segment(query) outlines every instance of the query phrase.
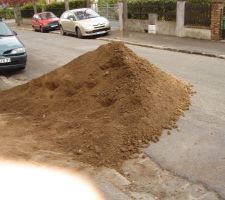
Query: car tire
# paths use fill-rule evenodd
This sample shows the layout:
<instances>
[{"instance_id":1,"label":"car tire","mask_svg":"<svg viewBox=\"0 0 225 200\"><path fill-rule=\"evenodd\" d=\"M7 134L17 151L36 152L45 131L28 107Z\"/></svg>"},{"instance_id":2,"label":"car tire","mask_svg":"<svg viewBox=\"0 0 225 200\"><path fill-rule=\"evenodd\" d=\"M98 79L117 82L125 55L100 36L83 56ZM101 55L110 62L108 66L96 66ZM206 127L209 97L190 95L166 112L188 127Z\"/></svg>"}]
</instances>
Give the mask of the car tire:
<instances>
[{"instance_id":1,"label":"car tire","mask_svg":"<svg viewBox=\"0 0 225 200\"><path fill-rule=\"evenodd\" d=\"M60 33L61 35L65 35L65 31L64 31L62 26L60 26Z\"/></svg>"},{"instance_id":2,"label":"car tire","mask_svg":"<svg viewBox=\"0 0 225 200\"><path fill-rule=\"evenodd\" d=\"M45 31L43 27L40 27L40 30L43 34Z\"/></svg>"},{"instance_id":3,"label":"car tire","mask_svg":"<svg viewBox=\"0 0 225 200\"><path fill-rule=\"evenodd\" d=\"M77 27L76 30L76 34L78 38L82 38L83 36L81 32L80 28Z\"/></svg>"},{"instance_id":4,"label":"car tire","mask_svg":"<svg viewBox=\"0 0 225 200\"><path fill-rule=\"evenodd\" d=\"M36 31L36 30L34 26L32 24L33 31L37 32Z\"/></svg>"},{"instance_id":5,"label":"car tire","mask_svg":"<svg viewBox=\"0 0 225 200\"><path fill-rule=\"evenodd\" d=\"M107 32L103 35L108 36L109 34L109 32Z\"/></svg>"}]
</instances>

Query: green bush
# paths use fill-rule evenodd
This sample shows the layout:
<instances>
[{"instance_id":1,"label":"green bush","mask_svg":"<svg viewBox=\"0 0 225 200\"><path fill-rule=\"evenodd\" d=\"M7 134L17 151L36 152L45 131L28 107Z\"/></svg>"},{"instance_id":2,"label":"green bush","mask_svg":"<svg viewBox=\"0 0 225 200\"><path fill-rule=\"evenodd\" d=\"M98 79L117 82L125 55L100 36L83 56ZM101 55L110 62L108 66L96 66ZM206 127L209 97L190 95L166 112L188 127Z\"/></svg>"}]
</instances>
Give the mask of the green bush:
<instances>
[{"instance_id":1,"label":"green bush","mask_svg":"<svg viewBox=\"0 0 225 200\"><path fill-rule=\"evenodd\" d=\"M128 3L128 18L131 19L148 19L148 14L150 13L154 13L158 14L158 18L159 20L168 21L175 21L176 19L176 1L174 0L133 0L133 1Z\"/></svg>"},{"instance_id":2,"label":"green bush","mask_svg":"<svg viewBox=\"0 0 225 200\"><path fill-rule=\"evenodd\" d=\"M99 5L103 5L103 6L107 4L117 4L118 0L99 0Z\"/></svg>"},{"instance_id":3,"label":"green bush","mask_svg":"<svg viewBox=\"0 0 225 200\"><path fill-rule=\"evenodd\" d=\"M41 4L37 4L37 8L38 12L41 12L43 10L53 12L56 16L60 17L61 15L65 10L65 6L64 2L55 2L47 5ZM23 18L31 18L34 14L33 6L32 3L27 3L29 4L26 4L22 7L21 12ZM74 9L84 7L86 7L86 1L84 0L74 0L69 2L70 8L70 9Z\"/></svg>"},{"instance_id":4,"label":"green bush","mask_svg":"<svg viewBox=\"0 0 225 200\"><path fill-rule=\"evenodd\" d=\"M14 17L14 12L13 8L0 8L0 16L5 19L13 19Z\"/></svg>"},{"instance_id":5,"label":"green bush","mask_svg":"<svg viewBox=\"0 0 225 200\"><path fill-rule=\"evenodd\" d=\"M74 1L70 1L69 3L70 9L74 9L79 8L86 7L86 1L84 0L76 0ZM56 2L46 5L46 10L53 9L65 9L65 5L64 2Z\"/></svg>"},{"instance_id":6,"label":"green bush","mask_svg":"<svg viewBox=\"0 0 225 200\"><path fill-rule=\"evenodd\" d=\"M64 2L57 2L53 3L46 5L45 10L48 11L53 12L56 16L60 17L61 15L65 10L65 6ZM69 4L70 9L74 9L79 8L86 7L86 1L84 0L76 0L74 1L70 1Z\"/></svg>"},{"instance_id":7,"label":"green bush","mask_svg":"<svg viewBox=\"0 0 225 200\"><path fill-rule=\"evenodd\" d=\"M86 1L84 0L78 0L76 1L71 1L69 2L70 8L71 9L81 8L86 7Z\"/></svg>"},{"instance_id":8,"label":"green bush","mask_svg":"<svg viewBox=\"0 0 225 200\"><path fill-rule=\"evenodd\" d=\"M33 7L32 3L28 3L26 4L23 6L22 6L21 10L33 10ZM37 10L41 10L42 9L42 5L41 4L37 4Z\"/></svg>"}]
</instances>

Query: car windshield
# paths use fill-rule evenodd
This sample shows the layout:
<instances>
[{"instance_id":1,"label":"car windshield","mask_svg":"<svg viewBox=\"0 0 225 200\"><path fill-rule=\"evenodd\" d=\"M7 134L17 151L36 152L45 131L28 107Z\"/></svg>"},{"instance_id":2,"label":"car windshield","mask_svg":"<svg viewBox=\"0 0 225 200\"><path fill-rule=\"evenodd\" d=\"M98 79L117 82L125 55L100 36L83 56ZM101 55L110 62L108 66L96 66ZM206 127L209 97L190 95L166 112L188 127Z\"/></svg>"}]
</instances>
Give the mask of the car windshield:
<instances>
[{"instance_id":1,"label":"car windshield","mask_svg":"<svg viewBox=\"0 0 225 200\"><path fill-rule=\"evenodd\" d=\"M13 36L14 34L13 33L5 23L1 22L0 23L0 35L1 37L6 36Z\"/></svg>"},{"instance_id":2,"label":"car windshield","mask_svg":"<svg viewBox=\"0 0 225 200\"><path fill-rule=\"evenodd\" d=\"M90 9L85 9L87 10L83 10L75 11L74 13L77 19L78 20L82 20L86 19L99 17L99 14L98 14L94 11Z\"/></svg>"},{"instance_id":3,"label":"car windshield","mask_svg":"<svg viewBox=\"0 0 225 200\"><path fill-rule=\"evenodd\" d=\"M38 14L40 15L38 16L42 19L47 19L56 18L56 17L53 13L49 12L45 13Z\"/></svg>"}]
</instances>

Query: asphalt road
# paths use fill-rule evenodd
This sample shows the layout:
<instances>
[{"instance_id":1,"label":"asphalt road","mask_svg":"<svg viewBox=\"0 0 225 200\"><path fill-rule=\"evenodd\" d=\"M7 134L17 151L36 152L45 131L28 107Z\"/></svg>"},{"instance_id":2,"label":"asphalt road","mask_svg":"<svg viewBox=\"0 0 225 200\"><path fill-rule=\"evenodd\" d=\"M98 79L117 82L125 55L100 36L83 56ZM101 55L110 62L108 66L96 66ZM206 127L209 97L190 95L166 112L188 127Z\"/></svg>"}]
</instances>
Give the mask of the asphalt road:
<instances>
[{"instance_id":1,"label":"asphalt road","mask_svg":"<svg viewBox=\"0 0 225 200\"><path fill-rule=\"evenodd\" d=\"M133 46L129 46L139 55L147 59L161 68L177 76L185 81L194 85L194 89L197 93L192 99L192 106L178 122L179 130L173 130L171 135L164 134L158 143L152 144L146 149L146 153L164 168L169 170L176 174L187 178L192 181L201 183L219 194L225 200L225 60L201 56L178 53ZM8 75L9 80L17 84L21 81L26 81L32 79L48 72L66 63L76 57L86 52L94 49L105 42L94 39L87 39L83 40L70 36L63 36L55 34L44 34L27 31L17 30L18 36L24 43L28 51L28 64L27 68L24 72Z\"/></svg>"}]
</instances>

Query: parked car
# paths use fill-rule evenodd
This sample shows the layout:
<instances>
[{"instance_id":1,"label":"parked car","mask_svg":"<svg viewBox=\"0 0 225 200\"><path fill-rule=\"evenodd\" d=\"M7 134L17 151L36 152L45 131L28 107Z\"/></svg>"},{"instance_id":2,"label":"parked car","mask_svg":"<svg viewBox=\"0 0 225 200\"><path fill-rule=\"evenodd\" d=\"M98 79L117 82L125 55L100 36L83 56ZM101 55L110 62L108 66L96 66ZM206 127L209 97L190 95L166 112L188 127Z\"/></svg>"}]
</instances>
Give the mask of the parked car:
<instances>
[{"instance_id":1,"label":"parked car","mask_svg":"<svg viewBox=\"0 0 225 200\"><path fill-rule=\"evenodd\" d=\"M26 65L27 57L26 51L23 44L22 44L16 36L17 34L10 29L3 21L0 21L0 70L13 70L24 69Z\"/></svg>"},{"instance_id":2,"label":"parked car","mask_svg":"<svg viewBox=\"0 0 225 200\"><path fill-rule=\"evenodd\" d=\"M55 16L52 12L44 12L36 14L35 14L32 19L32 26L35 31L38 31L36 30L43 32L54 30L60 29L59 28L59 18Z\"/></svg>"},{"instance_id":3,"label":"parked car","mask_svg":"<svg viewBox=\"0 0 225 200\"><path fill-rule=\"evenodd\" d=\"M94 11L91 9L87 8L83 8L81 9L76 9L64 12L61 16L59 21L61 34L63 35L66 33L71 33L77 35L78 38L82 38L83 36L87 36L100 35L109 33L111 28L109 22L106 18L102 17Z\"/></svg>"}]
</instances>

